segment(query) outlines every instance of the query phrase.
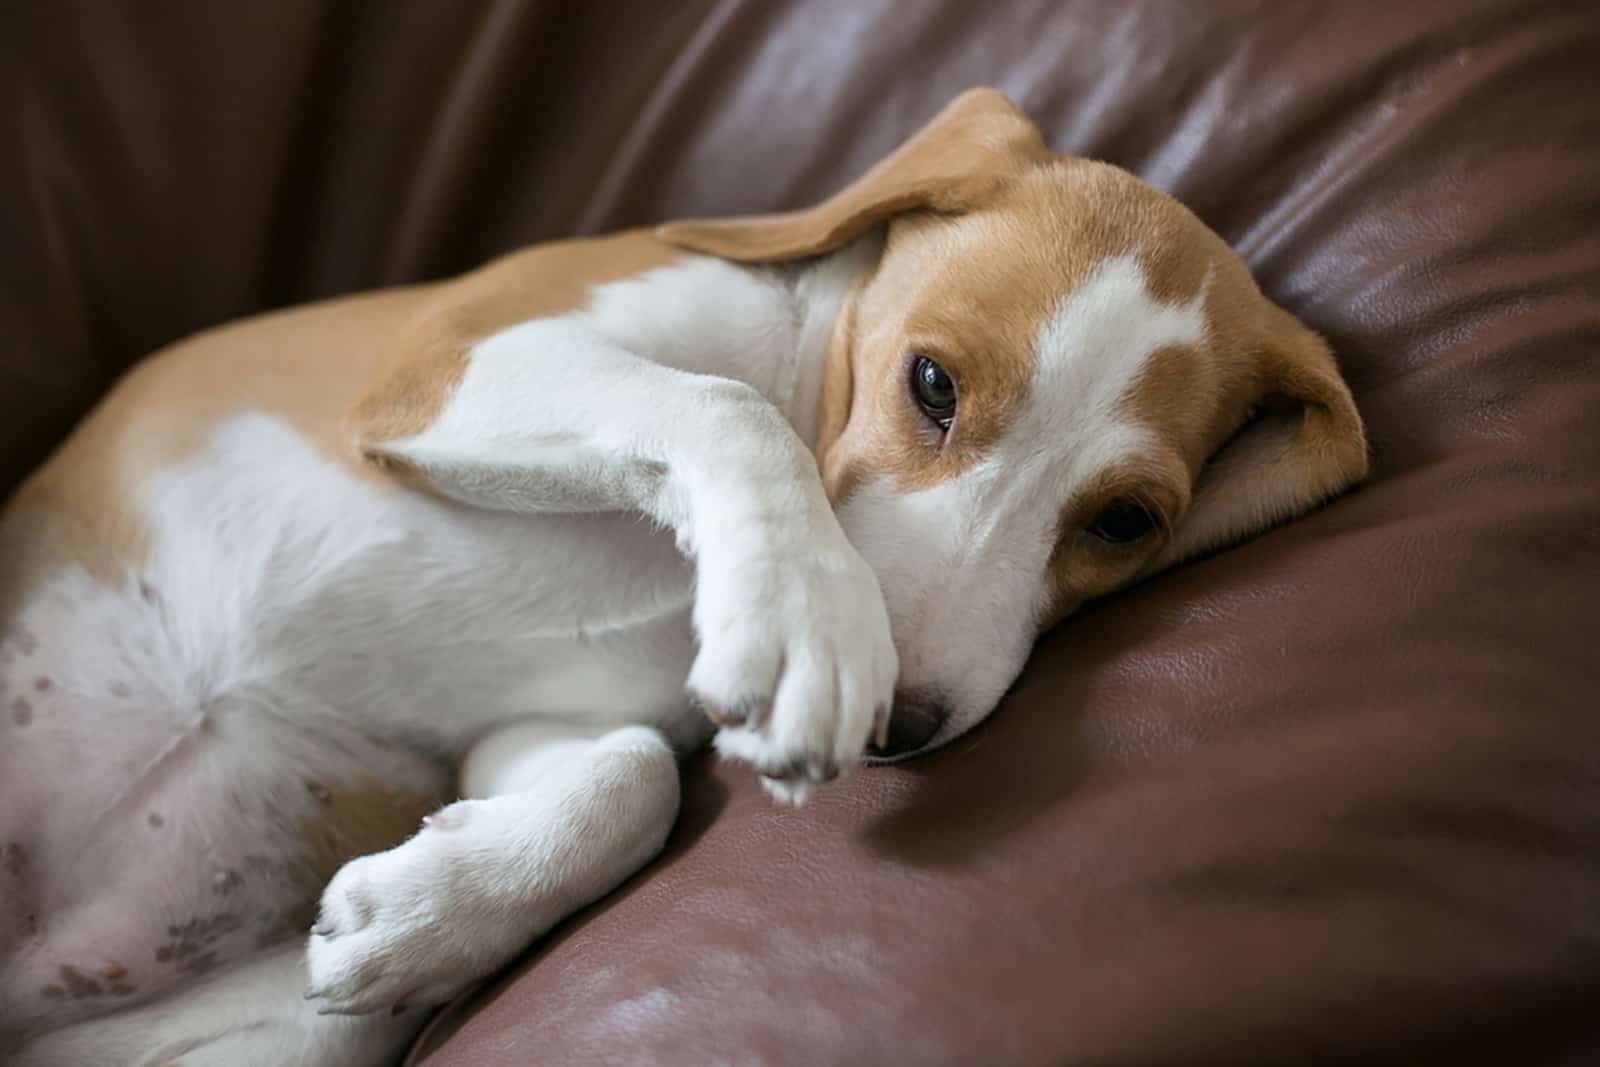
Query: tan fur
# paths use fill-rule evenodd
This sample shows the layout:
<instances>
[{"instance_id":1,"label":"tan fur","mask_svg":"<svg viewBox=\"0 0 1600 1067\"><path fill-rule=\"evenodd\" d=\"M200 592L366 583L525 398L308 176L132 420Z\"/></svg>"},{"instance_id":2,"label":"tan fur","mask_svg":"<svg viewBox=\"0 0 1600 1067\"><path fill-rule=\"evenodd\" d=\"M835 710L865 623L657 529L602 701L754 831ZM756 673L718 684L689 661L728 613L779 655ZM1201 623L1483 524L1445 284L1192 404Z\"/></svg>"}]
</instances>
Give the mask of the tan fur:
<instances>
[{"instance_id":1,"label":"tan fur","mask_svg":"<svg viewBox=\"0 0 1600 1067\"><path fill-rule=\"evenodd\" d=\"M264 411L279 415L332 454L340 453L335 433L342 410L373 377L383 341L395 321L427 298L434 287L419 287L359 296L265 316L195 335L141 362L110 392L73 435L19 491L10 518L20 526L47 522L50 530L16 539L54 559L76 560L104 579L120 578L143 557L146 532L138 515L133 487L152 470L175 461L200 446L211 428L240 411ZM38 575L45 560L39 559L25 570Z\"/></svg>"},{"instance_id":2,"label":"tan fur","mask_svg":"<svg viewBox=\"0 0 1600 1067\"><path fill-rule=\"evenodd\" d=\"M980 205L1024 164L1054 159L1036 128L1016 106L993 89L976 89L963 93L939 113L919 133L838 194L811 209L781 214L717 220L689 220L660 226L656 232L665 241L685 248L745 263L791 260L829 252L890 217L912 211L960 213Z\"/></svg>"},{"instance_id":3,"label":"tan fur","mask_svg":"<svg viewBox=\"0 0 1600 1067\"><path fill-rule=\"evenodd\" d=\"M399 790L367 777L341 786L308 781L305 787L317 805L312 814L299 825L304 861L310 875L308 884L319 888L349 859L390 849L414 833L425 815L435 811L449 798L441 794Z\"/></svg>"},{"instance_id":4,"label":"tan fur","mask_svg":"<svg viewBox=\"0 0 1600 1067\"><path fill-rule=\"evenodd\" d=\"M835 448L848 423L853 404L854 373L853 366L856 311L862 289L869 275L864 273L853 285L831 333L825 357L821 394L819 398L815 450L824 487L832 504L836 507L849 497L858 484L855 478L856 469L843 462L847 450Z\"/></svg>"}]
</instances>

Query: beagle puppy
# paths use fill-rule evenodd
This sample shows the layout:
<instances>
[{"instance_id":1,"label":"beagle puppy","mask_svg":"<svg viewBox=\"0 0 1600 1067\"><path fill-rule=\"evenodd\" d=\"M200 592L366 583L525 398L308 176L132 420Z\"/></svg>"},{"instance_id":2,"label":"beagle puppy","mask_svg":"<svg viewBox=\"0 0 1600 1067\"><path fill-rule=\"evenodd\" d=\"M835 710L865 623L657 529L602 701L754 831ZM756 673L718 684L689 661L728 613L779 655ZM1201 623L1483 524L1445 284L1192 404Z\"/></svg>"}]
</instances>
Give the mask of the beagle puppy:
<instances>
[{"instance_id":1,"label":"beagle puppy","mask_svg":"<svg viewBox=\"0 0 1600 1067\"><path fill-rule=\"evenodd\" d=\"M431 1007L508 962L555 923L636 873L664 844L680 799L675 754L704 743L752 767L775 799L795 803L866 759L898 759L948 742L984 719L1018 674L1036 636L1088 600L1308 509L1362 478L1368 464L1362 422L1325 343L1261 294L1239 257L1184 207L1111 165L1053 155L1026 116L994 90L973 90L831 200L791 214L704 221L533 247L457 279L334 300L215 329L170 347L135 368L9 504L0 529L0 1044L18 1064L379 1064L399 1055Z\"/></svg>"}]
</instances>

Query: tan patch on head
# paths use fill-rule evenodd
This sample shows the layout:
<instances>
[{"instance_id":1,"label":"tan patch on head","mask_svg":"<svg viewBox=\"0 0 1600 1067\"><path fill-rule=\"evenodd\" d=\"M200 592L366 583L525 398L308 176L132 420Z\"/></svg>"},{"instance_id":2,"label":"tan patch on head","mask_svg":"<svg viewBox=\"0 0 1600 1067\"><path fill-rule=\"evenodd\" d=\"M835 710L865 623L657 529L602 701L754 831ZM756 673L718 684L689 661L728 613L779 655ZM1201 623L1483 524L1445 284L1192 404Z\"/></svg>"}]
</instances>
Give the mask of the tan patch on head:
<instances>
[{"instance_id":1,"label":"tan patch on head","mask_svg":"<svg viewBox=\"0 0 1600 1067\"><path fill-rule=\"evenodd\" d=\"M824 357L824 369L818 406L815 453L825 490L831 503L837 507L858 488L859 469L841 461L846 457L846 450L834 448L848 423L853 401L854 379L852 360L856 305L870 271L855 281L834 324Z\"/></svg>"},{"instance_id":2,"label":"tan patch on head","mask_svg":"<svg viewBox=\"0 0 1600 1067\"><path fill-rule=\"evenodd\" d=\"M1119 406L1122 416L1154 433L1183 456L1192 476L1198 475L1205 463L1246 418L1263 393L1257 322L1266 303L1238 256L1210 231L1200 227L1200 239L1181 242L1182 249L1204 249L1204 256L1169 251L1143 258L1147 282L1156 298L1165 303L1186 303L1204 290L1208 339L1204 346L1175 345L1156 350ZM1162 239L1173 242L1174 236L1163 233Z\"/></svg>"},{"instance_id":3,"label":"tan patch on head","mask_svg":"<svg viewBox=\"0 0 1600 1067\"><path fill-rule=\"evenodd\" d=\"M1082 160L1060 159L1019 169L982 204L957 217L916 212L893 220L881 261L853 295L830 355L823 399L834 425L845 408L851 414L820 437L824 472L835 495L870 474L889 474L904 491L916 491L956 476L991 452L1029 395L1036 371L1034 345L1044 323L1103 261L1130 253L1138 258L1154 298L1167 303L1188 302L1208 283L1215 259L1227 248L1181 205L1117 168ZM912 400L907 380L912 352L937 360L957 384L958 414L949 436L941 440Z\"/></svg>"},{"instance_id":4,"label":"tan patch on head","mask_svg":"<svg viewBox=\"0 0 1600 1067\"><path fill-rule=\"evenodd\" d=\"M1141 374L1118 405L1119 416L1154 433L1166 445L1182 457L1189 478L1196 476L1210 454L1242 417L1250 402L1246 394L1249 378L1208 348L1186 345L1167 345L1151 353Z\"/></svg>"}]
</instances>

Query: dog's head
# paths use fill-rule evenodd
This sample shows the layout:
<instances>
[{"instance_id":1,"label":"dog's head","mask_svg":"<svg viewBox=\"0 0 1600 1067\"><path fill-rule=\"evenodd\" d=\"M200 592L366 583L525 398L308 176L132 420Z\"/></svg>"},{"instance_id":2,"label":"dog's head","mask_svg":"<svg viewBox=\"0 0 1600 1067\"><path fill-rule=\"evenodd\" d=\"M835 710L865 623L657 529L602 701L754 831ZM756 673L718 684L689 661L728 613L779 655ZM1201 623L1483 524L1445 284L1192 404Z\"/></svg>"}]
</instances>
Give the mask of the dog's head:
<instances>
[{"instance_id":1,"label":"dog's head","mask_svg":"<svg viewBox=\"0 0 1600 1067\"><path fill-rule=\"evenodd\" d=\"M1362 478L1368 465L1362 423L1325 343L1261 294L1238 255L1182 205L1114 166L1053 155L1027 117L996 91L974 90L959 97L914 138L840 193L813 209L782 215L675 224L660 231L673 244L743 262L774 262L823 255L883 225L882 253L857 282L835 329L823 389L816 455L845 532L877 572L890 612L902 672L887 754L906 755L950 740L985 717L1016 677L1037 634L1082 605L1170 564L1255 532L1311 507Z\"/></svg>"}]
</instances>

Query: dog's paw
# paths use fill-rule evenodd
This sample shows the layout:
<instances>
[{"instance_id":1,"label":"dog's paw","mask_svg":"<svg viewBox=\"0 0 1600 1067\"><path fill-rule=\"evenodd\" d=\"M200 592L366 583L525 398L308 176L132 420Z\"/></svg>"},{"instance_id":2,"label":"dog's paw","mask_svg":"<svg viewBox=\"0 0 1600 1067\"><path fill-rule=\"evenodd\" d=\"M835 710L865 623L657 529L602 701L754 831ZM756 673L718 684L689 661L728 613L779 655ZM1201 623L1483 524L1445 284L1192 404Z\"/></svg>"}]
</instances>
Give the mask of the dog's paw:
<instances>
[{"instance_id":1,"label":"dog's paw","mask_svg":"<svg viewBox=\"0 0 1600 1067\"><path fill-rule=\"evenodd\" d=\"M470 821L476 801L461 801L429 817L429 825L408 841L388 851L353 859L339 870L322 895L319 916L307 944L308 996L322 1013L356 1014L424 1007L444 1002L494 970L522 945L506 946L506 921L494 893L494 852L482 853L464 841L461 824Z\"/></svg>"},{"instance_id":2,"label":"dog's paw","mask_svg":"<svg viewBox=\"0 0 1600 1067\"><path fill-rule=\"evenodd\" d=\"M688 680L690 694L720 728L714 744L723 756L752 764L776 800L799 804L813 788L858 764L870 738L886 729L898 668L887 609L874 572L841 535L789 549L756 552L739 566L720 561L701 567L694 615L700 647Z\"/></svg>"}]
</instances>

